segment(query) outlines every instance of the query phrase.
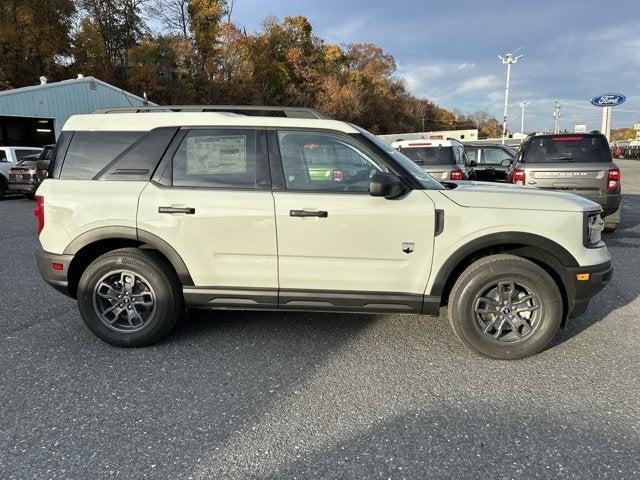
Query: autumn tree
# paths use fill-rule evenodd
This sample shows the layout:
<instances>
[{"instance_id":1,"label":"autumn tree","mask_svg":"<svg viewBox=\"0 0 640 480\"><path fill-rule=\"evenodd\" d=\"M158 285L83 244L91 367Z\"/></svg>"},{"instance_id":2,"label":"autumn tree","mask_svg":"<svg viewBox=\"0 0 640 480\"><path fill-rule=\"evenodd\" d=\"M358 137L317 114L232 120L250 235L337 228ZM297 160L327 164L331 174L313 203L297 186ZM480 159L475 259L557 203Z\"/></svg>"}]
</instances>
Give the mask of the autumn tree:
<instances>
[{"instance_id":1,"label":"autumn tree","mask_svg":"<svg viewBox=\"0 0 640 480\"><path fill-rule=\"evenodd\" d=\"M70 35L75 9L74 0L1 0L0 5L0 85L7 87L17 87L37 83L39 76L44 75L51 79L57 79L63 72L64 57L69 56L71 39Z\"/></svg>"}]
</instances>

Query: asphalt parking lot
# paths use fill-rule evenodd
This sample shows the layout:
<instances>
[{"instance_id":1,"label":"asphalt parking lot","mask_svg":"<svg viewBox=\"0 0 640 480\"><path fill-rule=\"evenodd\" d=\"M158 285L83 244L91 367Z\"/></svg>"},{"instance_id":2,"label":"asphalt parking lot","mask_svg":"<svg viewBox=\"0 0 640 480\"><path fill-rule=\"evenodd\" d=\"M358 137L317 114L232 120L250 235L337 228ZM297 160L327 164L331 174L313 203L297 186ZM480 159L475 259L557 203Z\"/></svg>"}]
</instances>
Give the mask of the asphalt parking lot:
<instances>
[{"instance_id":1,"label":"asphalt parking lot","mask_svg":"<svg viewBox=\"0 0 640 480\"><path fill-rule=\"evenodd\" d=\"M593 300L587 314L569 324L551 348L534 358L513 362L490 361L467 351L454 337L445 317L286 313L194 312L162 344L132 351L103 344L85 328L73 302L42 283L32 255L37 243L32 202L16 196L0 202L0 473L2 479L61 478L152 478L156 479L287 478L640 478L640 281L640 161L622 160L624 197L623 226L607 238L616 270L611 284Z\"/></svg>"}]
</instances>

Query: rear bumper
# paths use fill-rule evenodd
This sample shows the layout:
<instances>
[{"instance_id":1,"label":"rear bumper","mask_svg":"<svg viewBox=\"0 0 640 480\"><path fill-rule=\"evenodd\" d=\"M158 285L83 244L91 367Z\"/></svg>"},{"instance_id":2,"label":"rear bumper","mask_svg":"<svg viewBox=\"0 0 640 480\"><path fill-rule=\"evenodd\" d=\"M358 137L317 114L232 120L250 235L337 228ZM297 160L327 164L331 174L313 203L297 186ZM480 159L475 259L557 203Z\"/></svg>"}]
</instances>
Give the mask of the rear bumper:
<instances>
[{"instance_id":1,"label":"rear bumper","mask_svg":"<svg viewBox=\"0 0 640 480\"><path fill-rule=\"evenodd\" d=\"M23 183L9 182L9 189L13 191L24 193L35 193L38 187L38 184L32 183Z\"/></svg>"},{"instance_id":2,"label":"rear bumper","mask_svg":"<svg viewBox=\"0 0 640 480\"><path fill-rule=\"evenodd\" d=\"M611 262L608 261L601 264L583 267L572 267L568 269L572 279L572 284L573 302L569 317L574 318L583 314L586 310L592 297L602 290L609 282L612 277L613 269ZM577 280L577 274L589 274L588 280Z\"/></svg>"},{"instance_id":3,"label":"rear bumper","mask_svg":"<svg viewBox=\"0 0 640 480\"><path fill-rule=\"evenodd\" d=\"M58 291L68 296L71 296L68 286L68 274L69 266L75 255L65 255L53 254L45 251L40 247L36 252L36 263L41 276L48 284ZM54 263L63 265L61 270L54 270L53 265Z\"/></svg>"}]
</instances>

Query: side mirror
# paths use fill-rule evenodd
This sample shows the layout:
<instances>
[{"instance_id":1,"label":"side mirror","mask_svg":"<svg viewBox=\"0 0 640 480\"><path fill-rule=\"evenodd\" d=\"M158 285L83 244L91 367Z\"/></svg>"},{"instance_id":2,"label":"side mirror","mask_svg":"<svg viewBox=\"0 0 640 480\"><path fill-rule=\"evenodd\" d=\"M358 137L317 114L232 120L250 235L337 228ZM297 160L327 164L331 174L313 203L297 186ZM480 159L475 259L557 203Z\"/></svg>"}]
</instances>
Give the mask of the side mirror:
<instances>
[{"instance_id":1,"label":"side mirror","mask_svg":"<svg viewBox=\"0 0 640 480\"><path fill-rule=\"evenodd\" d=\"M467 163L468 166L474 168L478 166L477 161L473 160L469 160Z\"/></svg>"},{"instance_id":2,"label":"side mirror","mask_svg":"<svg viewBox=\"0 0 640 480\"><path fill-rule=\"evenodd\" d=\"M501 162L501 166L506 167L510 167L512 165L512 161L507 159L506 159Z\"/></svg>"},{"instance_id":3,"label":"side mirror","mask_svg":"<svg viewBox=\"0 0 640 480\"><path fill-rule=\"evenodd\" d=\"M406 189L400 178L393 174L381 172L377 172L370 179L369 190L370 196L383 197L389 199L396 198L405 193Z\"/></svg>"}]
</instances>

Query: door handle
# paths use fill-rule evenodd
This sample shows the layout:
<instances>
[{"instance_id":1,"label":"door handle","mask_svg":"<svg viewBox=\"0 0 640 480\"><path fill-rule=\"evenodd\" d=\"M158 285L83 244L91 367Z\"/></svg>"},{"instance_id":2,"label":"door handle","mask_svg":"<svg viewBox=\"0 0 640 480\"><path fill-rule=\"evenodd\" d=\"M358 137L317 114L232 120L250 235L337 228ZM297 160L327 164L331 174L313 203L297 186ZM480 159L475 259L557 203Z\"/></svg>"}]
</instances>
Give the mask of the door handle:
<instances>
[{"instance_id":1,"label":"door handle","mask_svg":"<svg viewBox=\"0 0 640 480\"><path fill-rule=\"evenodd\" d=\"M181 213L186 214L195 214L195 208L187 207L168 207L166 206L162 207L162 206L158 208L158 213L167 214Z\"/></svg>"},{"instance_id":2,"label":"door handle","mask_svg":"<svg viewBox=\"0 0 640 480\"><path fill-rule=\"evenodd\" d=\"M328 216L328 212L326 211L321 211L299 210L290 210L290 216L295 217L312 217L327 218Z\"/></svg>"}]
</instances>

